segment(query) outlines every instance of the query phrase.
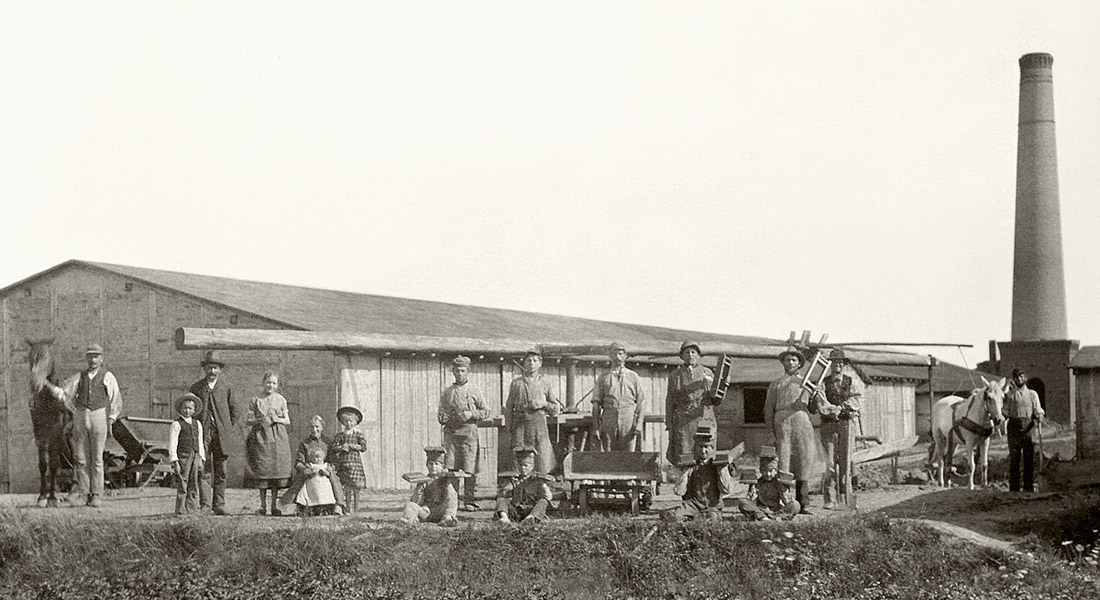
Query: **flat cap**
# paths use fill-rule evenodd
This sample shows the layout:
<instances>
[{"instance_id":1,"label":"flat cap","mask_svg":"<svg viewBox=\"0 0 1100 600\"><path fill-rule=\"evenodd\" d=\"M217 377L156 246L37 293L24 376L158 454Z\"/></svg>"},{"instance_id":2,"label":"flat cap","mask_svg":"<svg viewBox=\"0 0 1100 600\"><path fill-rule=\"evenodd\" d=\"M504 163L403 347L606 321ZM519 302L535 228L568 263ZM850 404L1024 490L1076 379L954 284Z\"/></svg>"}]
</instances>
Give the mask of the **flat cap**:
<instances>
[{"instance_id":1,"label":"flat cap","mask_svg":"<svg viewBox=\"0 0 1100 600\"><path fill-rule=\"evenodd\" d=\"M104 352L104 348L99 344L95 343L88 346L85 351L85 355L93 354L97 354L102 355Z\"/></svg>"}]
</instances>

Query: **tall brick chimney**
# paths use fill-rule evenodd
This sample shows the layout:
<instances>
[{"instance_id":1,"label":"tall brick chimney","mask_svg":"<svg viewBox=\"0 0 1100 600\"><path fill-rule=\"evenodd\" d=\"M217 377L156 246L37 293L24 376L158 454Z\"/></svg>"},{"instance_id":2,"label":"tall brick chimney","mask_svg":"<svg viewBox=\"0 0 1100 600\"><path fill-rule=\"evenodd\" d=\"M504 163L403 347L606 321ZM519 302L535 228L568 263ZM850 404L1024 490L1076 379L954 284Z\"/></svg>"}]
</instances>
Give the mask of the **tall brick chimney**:
<instances>
[{"instance_id":1,"label":"tall brick chimney","mask_svg":"<svg viewBox=\"0 0 1100 600\"><path fill-rule=\"evenodd\" d=\"M1067 425L1075 422L1074 385L1068 367L1079 346L1077 341L1068 339L1057 168L1052 71L1053 56L1046 53L1031 53L1019 58L1020 74L1014 256L1011 341L998 343L1000 351L999 372L1008 375L1015 366L1025 369L1033 378L1028 384L1038 391L1050 418Z\"/></svg>"},{"instance_id":2,"label":"tall brick chimney","mask_svg":"<svg viewBox=\"0 0 1100 600\"><path fill-rule=\"evenodd\" d=\"M1015 236L1012 319L1011 341L1040 340L1062 340L1068 337L1067 328L1055 133L1052 73L1053 56L1045 53L1032 53L1019 58L1020 77L1016 193Z\"/></svg>"}]
</instances>

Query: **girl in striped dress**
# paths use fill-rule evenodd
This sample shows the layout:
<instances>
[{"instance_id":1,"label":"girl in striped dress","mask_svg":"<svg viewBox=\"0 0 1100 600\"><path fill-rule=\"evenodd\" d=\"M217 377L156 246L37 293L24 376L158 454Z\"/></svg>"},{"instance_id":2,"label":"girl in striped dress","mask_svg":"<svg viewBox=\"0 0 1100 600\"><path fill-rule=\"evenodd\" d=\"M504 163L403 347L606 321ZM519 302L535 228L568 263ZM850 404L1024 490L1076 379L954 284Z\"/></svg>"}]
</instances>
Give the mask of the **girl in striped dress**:
<instances>
[{"instance_id":1,"label":"girl in striped dress","mask_svg":"<svg viewBox=\"0 0 1100 600\"><path fill-rule=\"evenodd\" d=\"M349 514L358 512L359 491L368 485L362 462L362 454L366 449L366 438L355 428L364 418L359 410L350 406L344 406L337 411L337 419L343 428L334 438L331 448L332 460L344 490L345 502Z\"/></svg>"}]
</instances>

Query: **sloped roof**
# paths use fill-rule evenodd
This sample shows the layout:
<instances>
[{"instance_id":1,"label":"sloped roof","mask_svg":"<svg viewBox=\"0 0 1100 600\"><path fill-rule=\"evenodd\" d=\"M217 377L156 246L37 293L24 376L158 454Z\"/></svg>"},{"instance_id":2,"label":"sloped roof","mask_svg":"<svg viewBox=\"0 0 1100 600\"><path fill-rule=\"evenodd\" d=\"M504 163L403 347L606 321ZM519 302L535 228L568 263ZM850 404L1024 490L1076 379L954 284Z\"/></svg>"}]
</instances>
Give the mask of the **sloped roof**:
<instances>
[{"instance_id":1,"label":"sloped roof","mask_svg":"<svg viewBox=\"0 0 1100 600\"><path fill-rule=\"evenodd\" d=\"M1070 367L1075 370L1081 370L1100 369L1100 346L1086 346L1080 348L1071 361Z\"/></svg>"},{"instance_id":2,"label":"sloped roof","mask_svg":"<svg viewBox=\"0 0 1100 600\"><path fill-rule=\"evenodd\" d=\"M253 314L300 330L471 338L530 339L566 342L577 339L606 339L626 342L651 340L670 341L697 338L740 344L773 344L779 340L759 337L716 334L539 313L285 285L94 262L72 260L0 289L0 296L30 281L71 266L105 271L138 280L150 285Z\"/></svg>"},{"instance_id":3,"label":"sloped roof","mask_svg":"<svg viewBox=\"0 0 1100 600\"><path fill-rule=\"evenodd\" d=\"M980 380L983 375L987 379L999 379L1000 375L976 370L969 370L964 367L943 361L938 361L933 374L934 393L942 393L968 391L980 386ZM917 386L916 393L928 393L928 370L924 367L894 366L876 366L877 370L893 373L898 377L925 382Z\"/></svg>"}]
</instances>

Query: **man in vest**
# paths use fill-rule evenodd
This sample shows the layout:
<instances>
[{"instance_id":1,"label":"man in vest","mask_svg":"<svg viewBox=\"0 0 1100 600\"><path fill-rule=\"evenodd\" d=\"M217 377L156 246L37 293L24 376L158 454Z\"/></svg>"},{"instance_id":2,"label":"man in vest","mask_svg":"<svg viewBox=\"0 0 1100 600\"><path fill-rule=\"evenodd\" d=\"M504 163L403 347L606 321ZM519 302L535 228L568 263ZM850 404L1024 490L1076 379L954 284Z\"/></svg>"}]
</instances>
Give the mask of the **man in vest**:
<instances>
[{"instance_id":1,"label":"man in vest","mask_svg":"<svg viewBox=\"0 0 1100 600\"><path fill-rule=\"evenodd\" d=\"M79 494L83 494L86 506L99 507L104 487L104 467L103 458L105 442L111 428L121 412L122 398L116 377L103 366L103 347L97 343L86 348L85 356L88 367L69 385L74 408L73 451L75 484Z\"/></svg>"},{"instance_id":2,"label":"man in vest","mask_svg":"<svg viewBox=\"0 0 1100 600\"><path fill-rule=\"evenodd\" d=\"M816 407L821 420L820 434L824 450L825 470L823 481L824 509L837 508L837 499L845 506L851 506L853 500L851 487L852 467L852 455L855 445L855 430L852 426L852 418L858 418L865 386L860 372L854 369L841 348L835 348L829 353L830 371L823 381L826 402Z\"/></svg>"},{"instance_id":3,"label":"man in vest","mask_svg":"<svg viewBox=\"0 0 1100 600\"><path fill-rule=\"evenodd\" d=\"M628 352L622 343L613 343L610 348L609 356L611 364L610 370L598 377L594 390L592 404L592 432L600 451L634 451L641 432L644 415L644 403L646 398L643 384L635 372L625 367Z\"/></svg>"},{"instance_id":4,"label":"man in vest","mask_svg":"<svg viewBox=\"0 0 1100 600\"><path fill-rule=\"evenodd\" d=\"M192 385L189 391L200 399L202 407L199 411L204 437L204 445L208 455L204 461L203 480L200 496L200 507L205 508L209 503L215 515L225 515L226 463L228 459L229 442L227 436L231 436L239 417L237 407L234 403L232 390L228 383L220 378L220 374L226 363L220 360L217 351L206 351L201 364L206 376Z\"/></svg>"}]
</instances>

